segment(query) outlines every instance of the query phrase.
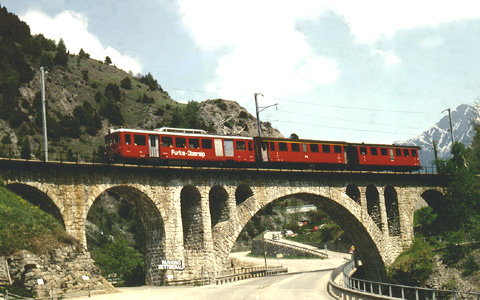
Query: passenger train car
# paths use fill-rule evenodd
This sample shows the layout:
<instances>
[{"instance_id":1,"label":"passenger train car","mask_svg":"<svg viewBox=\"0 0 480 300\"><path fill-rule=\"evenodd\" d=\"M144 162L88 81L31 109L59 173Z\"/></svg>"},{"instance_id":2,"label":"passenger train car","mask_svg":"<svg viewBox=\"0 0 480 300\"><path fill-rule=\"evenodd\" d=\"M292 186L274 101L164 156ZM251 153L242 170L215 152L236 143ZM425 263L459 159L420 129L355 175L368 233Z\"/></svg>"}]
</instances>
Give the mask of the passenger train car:
<instances>
[{"instance_id":1,"label":"passenger train car","mask_svg":"<svg viewBox=\"0 0 480 300\"><path fill-rule=\"evenodd\" d=\"M162 128L153 130L119 129L110 130L105 139L107 156L110 160L128 162L143 163L192 165L199 166L225 165L232 166L256 166L272 168L325 169L352 170L373 170L414 171L420 169L419 154L420 147L413 146L363 144L340 142L292 139L211 135L202 130L170 128Z\"/></svg>"}]
</instances>

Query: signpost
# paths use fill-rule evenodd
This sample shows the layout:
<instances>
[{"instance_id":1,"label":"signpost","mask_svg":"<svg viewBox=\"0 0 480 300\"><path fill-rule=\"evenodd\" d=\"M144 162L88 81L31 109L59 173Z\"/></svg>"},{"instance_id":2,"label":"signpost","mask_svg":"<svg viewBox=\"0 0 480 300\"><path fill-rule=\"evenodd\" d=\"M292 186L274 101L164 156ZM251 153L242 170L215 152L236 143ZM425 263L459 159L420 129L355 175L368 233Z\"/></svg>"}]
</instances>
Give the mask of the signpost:
<instances>
[{"instance_id":1,"label":"signpost","mask_svg":"<svg viewBox=\"0 0 480 300\"><path fill-rule=\"evenodd\" d=\"M185 266L183 264L182 260L161 260L161 264L157 267L161 270L178 270L182 271L185 270Z\"/></svg>"}]
</instances>

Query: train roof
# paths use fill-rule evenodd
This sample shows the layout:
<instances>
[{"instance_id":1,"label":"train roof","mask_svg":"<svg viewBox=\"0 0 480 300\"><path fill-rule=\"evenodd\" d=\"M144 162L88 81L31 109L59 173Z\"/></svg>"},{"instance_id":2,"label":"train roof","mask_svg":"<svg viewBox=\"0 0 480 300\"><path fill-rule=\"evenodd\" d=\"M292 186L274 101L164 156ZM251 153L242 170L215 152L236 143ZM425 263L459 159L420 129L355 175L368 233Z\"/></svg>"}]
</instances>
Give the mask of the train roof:
<instances>
[{"instance_id":1,"label":"train roof","mask_svg":"<svg viewBox=\"0 0 480 300\"><path fill-rule=\"evenodd\" d=\"M119 132L130 133L155 134L160 135L172 135L172 134L180 136L193 137L218 138L225 138L249 140L253 140L253 137L235 136L231 136L208 134L206 131L197 129L191 129L173 128L163 127L158 129L150 130L138 129L122 128L110 129L108 134L121 133Z\"/></svg>"}]
</instances>

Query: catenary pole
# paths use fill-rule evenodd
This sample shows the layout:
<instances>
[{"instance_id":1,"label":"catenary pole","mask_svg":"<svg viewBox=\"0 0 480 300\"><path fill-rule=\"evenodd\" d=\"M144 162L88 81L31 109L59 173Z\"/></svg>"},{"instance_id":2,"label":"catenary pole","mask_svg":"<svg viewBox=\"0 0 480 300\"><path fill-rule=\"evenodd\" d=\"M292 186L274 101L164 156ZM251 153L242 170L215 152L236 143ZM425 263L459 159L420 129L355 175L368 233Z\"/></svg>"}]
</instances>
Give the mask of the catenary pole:
<instances>
[{"instance_id":1,"label":"catenary pole","mask_svg":"<svg viewBox=\"0 0 480 300\"><path fill-rule=\"evenodd\" d=\"M263 94L261 93L254 93L255 102L256 110L257 125L258 131L258 136L261 137L261 125L259 117L259 109L257 97L259 95L263 96Z\"/></svg>"},{"instance_id":2,"label":"catenary pole","mask_svg":"<svg viewBox=\"0 0 480 300\"><path fill-rule=\"evenodd\" d=\"M45 97L45 82L44 77L45 73L43 65L41 68L40 66L41 80L41 86L42 106L42 119L43 131L44 151L44 157L46 163L48 160L48 153L47 132L46 112Z\"/></svg>"},{"instance_id":3,"label":"catenary pole","mask_svg":"<svg viewBox=\"0 0 480 300\"><path fill-rule=\"evenodd\" d=\"M453 149L454 141L454 136L452 122L451 113L451 109L449 108L443 111L442 112L442 113L446 111L448 111L449 116L449 120L451 136L452 143L452 147Z\"/></svg>"}]
</instances>

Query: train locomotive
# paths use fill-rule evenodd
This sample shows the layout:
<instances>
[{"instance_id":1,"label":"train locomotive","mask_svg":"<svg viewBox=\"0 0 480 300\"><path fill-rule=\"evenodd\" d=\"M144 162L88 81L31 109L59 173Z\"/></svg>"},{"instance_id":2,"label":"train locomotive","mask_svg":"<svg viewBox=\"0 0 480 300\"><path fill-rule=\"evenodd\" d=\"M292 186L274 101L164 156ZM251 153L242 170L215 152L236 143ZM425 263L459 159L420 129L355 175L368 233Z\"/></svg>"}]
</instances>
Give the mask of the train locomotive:
<instances>
[{"instance_id":1,"label":"train locomotive","mask_svg":"<svg viewBox=\"0 0 480 300\"><path fill-rule=\"evenodd\" d=\"M364 144L330 141L258 137L226 136L209 134L202 130L163 127L159 129L151 130L125 129L113 129L105 136L106 154L108 159L117 162L127 162L147 164L174 165L205 166L258 167L273 168L312 169L398 171L405 172L420 170L419 152L420 147L416 146Z\"/></svg>"}]
</instances>

